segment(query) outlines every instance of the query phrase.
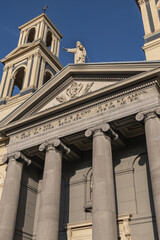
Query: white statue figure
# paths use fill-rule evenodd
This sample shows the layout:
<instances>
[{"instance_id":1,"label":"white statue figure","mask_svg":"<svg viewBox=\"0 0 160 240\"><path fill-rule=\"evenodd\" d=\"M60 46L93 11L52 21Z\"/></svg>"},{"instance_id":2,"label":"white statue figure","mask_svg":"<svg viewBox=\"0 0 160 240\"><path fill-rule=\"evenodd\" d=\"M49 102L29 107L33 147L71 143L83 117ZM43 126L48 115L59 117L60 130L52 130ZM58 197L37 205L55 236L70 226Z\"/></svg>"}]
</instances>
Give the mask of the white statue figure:
<instances>
[{"instance_id":1,"label":"white statue figure","mask_svg":"<svg viewBox=\"0 0 160 240\"><path fill-rule=\"evenodd\" d=\"M85 63L85 58L87 54L86 53L85 47L79 42L81 41L77 41L76 46L76 48L68 49L64 48L62 49L68 51L66 52L74 53L74 63Z\"/></svg>"}]
</instances>

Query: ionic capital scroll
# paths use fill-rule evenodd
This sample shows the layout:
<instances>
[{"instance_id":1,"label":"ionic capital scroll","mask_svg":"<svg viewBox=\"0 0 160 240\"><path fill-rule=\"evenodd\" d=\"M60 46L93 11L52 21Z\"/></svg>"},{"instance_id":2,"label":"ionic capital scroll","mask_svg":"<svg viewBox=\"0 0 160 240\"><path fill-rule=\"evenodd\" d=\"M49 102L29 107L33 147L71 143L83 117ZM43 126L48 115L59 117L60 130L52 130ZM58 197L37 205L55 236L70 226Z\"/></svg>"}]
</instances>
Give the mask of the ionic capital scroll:
<instances>
[{"instance_id":1,"label":"ionic capital scroll","mask_svg":"<svg viewBox=\"0 0 160 240\"><path fill-rule=\"evenodd\" d=\"M150 0L139 0L137 1L139 5L140 7L142 4L150 2Z\"/></svg>"},{"instance_id":2,"label":"ionic capital scroll","mask_svg":"<svg viewBox=\"0 0 160 240\"><path fill-rule=\"evenodd\" d=\"M86 137L90 137L92 136L97 132L102 132L106 135L112 139L110 140L116 140L118 138L118 134L115 133L108 123L106 123L98 127L88 129L85 131L85 135Z\"/></svg>"},{"instance_id":3,"label":"ionic capital scroll","mask_svg":"<svg viewBox=\"0 0 160 240\"><path fill-rule=\"evenodd\" d=\"M27 158L24 154L18 151L10 154L7 154L3 157L2 162L5 163L12 161L18 161L16 162L27 163L25 164L29 165L31 164L31 160Z\"/></svg>"},{"instance_id":4,"label":"ionic capital scroll","mask_svg":"<svg viewBox=\"0 0 160 240\"><path fill-rule=\"evenodd\" d=\"M44 150L48 151L57 149L59 151L63 153L61 154L68 154L70 153L70 149L64 145L62 141L59 139L56 139L52 140L46 141L39 146L39 151L44 151Z\"/></svg>"},{"instance_id":5,"label":"ionic capital scroll","mask_svg":"<svg viewBox=\"0 0 160 240\"><path fill-rule=\"evenodd\" d=\"M137 121L144 121L142 120L147 121L149 119L159 117L160 115L160 107L158 107L158 108L152 111L145 113L147 112L141 112L137 113L136 117L135 117Z\"/></svg>"}]
</instances>

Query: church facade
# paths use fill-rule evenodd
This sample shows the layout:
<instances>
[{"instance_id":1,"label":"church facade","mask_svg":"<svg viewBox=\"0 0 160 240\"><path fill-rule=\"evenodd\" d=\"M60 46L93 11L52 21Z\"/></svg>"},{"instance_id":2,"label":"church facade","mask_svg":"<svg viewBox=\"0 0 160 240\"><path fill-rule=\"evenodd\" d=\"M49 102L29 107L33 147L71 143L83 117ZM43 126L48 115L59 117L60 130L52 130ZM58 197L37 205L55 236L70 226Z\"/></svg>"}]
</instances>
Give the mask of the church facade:
<instances>
[{"instance_id":1,"label":"church facade","mask_svg":"<svg viewBox=\"0 0 160 240\"><path fill-rule=\"evenodd\" d=\"M20 36L17 48L3 59L4 69L0 87L0 185L1 189L0 212L0 239L7 240L98 240L119 240L158 240L160 236L160 107L160 70L159 35L160 27L159 12L160 2L156 0L142 1L137 2L142 14L145 31L145 42L144 49L147 61L119 63L87 63L71 64L63 68L58 59L60 42L62 35L44 13L20 27Z\"/></svg>"}]
</instances>

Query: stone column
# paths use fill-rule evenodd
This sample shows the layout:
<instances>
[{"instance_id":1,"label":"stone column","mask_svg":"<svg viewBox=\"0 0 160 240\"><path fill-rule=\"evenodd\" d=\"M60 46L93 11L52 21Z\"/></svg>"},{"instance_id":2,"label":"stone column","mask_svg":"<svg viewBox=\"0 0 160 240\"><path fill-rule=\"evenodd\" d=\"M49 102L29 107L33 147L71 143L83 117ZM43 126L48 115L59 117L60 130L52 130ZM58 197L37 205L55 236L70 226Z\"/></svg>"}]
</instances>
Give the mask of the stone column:
<instances>
[{"instance_id":1,"label":"stone column","mask_svg":"<svg viewBox=\"0 0 160 240\"><path fill-rule=\"evenodd\" d=\"M116 136L107 123L103 126L95 130L87 130L85 134L88 137L92 135L93 137L93 163L92 161L93 167L93 202L92 206L93 236L93 240L106 240L104 239L113 240L117 240L117 221L116 214L115 197L114 182L113 167L112 154L111 143L111 139Z\"/></svg>"},{"instance_id":2,"label":"stone column","mask_svg":"<svg viewBox=\"0 0 160 240\"><path fill-rule=\"evenodd\" d=\"M160 30L160 22L158 12L156 5L156 1L155 0L151 0L149 1L150 5L151 11L152 16L155 29L156 32Z\"/></svg>"},{"instance_id":3,"label":"stone column","mask_svg":"<svg viewBox=\"0 0 160 240\"><path fill-rule=\"evenodd\" d=\"M45 144L40 145L40 151L46 150L45 164L44 168L42 188L39 211L37 230L37 235L36 239L39 240L58 240L59 219L60 203L61 180L62 157L62 153L68 153L69 149L65 147L63 143L58 139L53 141L44 143Z\"/></svg>"},{"instance_id":4,"label":"stone column","mask_svg":"<svg viewBox=\"0 0 160 240\"><path fill-rule=\"evenodd\" d=\"M155 111L147 113L138 113L136 116L136 121L140 121L144 120L145 127L145 131L147 147L148 156L151 179L153 193L153 197L156 217L157 227L159 238L160 240L160 120L158 116L160 115L160 108Z\"/></svg>"},{"instance_id":5,"label":"stone column","mask_svg":"<svg viewBox=\"0 0 160 240\"><path fill-rule=\"evenodd\" d=\"M151 29L149 21L149 19L147 11L146 4L145 0L138 0L138 3L140 7L141 11L142 17L144 28L145 34L146 36L150 34L151 33Z\"/></svg>"},{"instance_id":6,"label":"stone column","mask_svg":"<svg viewBox=\"0 0 160 240\"><path fill-rule=\"evenodd\" d=\"M16 153L8 155L3 158L3 162L8 162L7 172L3 189L2 196L0 203L0 239L7 240L13 240L14 236L15 226L16 222L17 210L18 206L20 189L21 183L21 179L23 168L23 161L27 161L29 165L30 162L20 152L16 152ZM25 160L20 162L16 160Z\"/></svg>"}]
</instances>

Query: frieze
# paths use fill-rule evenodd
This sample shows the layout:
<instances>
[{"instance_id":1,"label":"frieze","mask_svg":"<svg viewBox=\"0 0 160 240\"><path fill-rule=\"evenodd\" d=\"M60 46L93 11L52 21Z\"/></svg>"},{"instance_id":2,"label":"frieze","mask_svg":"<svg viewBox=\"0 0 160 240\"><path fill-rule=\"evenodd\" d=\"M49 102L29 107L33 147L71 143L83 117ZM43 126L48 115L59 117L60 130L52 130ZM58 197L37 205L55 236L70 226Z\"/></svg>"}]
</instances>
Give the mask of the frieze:
<instances>
[{"instance_id":1,"label":"frieze","mask_svg":"<svg viewBox=\"0 0 160 240\"><path fill-rule=\"evenodd\" d=\"M78 111L76 113L65 115L67 116L56 119L51 122L42 125L38 127L31 128L30 130L22 132L21 133L14 136L15 141L18 141L26 139L52 130L75 122L80 120L94 116L94 115L102 113L107 111L111 109L117 108L136 101L140 99L142 95L144 95L148 94L148 90L147 89L138 92L115 99L101 103L98 104L86 109Z\"/></svg>"}]
</instances>

